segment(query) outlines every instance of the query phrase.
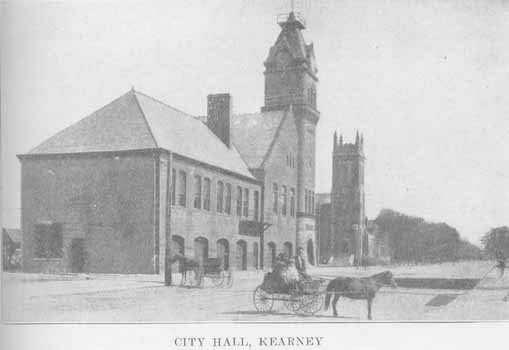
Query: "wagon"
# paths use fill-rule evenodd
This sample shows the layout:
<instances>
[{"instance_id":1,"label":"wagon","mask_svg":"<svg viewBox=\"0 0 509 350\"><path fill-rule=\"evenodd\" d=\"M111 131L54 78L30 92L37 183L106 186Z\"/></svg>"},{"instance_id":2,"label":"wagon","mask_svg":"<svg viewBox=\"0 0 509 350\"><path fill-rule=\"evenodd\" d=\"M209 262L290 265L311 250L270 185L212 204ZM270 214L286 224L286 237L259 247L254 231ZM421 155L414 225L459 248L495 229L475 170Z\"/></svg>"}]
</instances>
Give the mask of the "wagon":
<instances>
[{"instance_id":1,"label":"wagon","mask_svg":"<svg viewBox=\"0 0 509 350\"><path fill-rule=\"evenodd\" d=\"M264 312L270 312L273 308L275 301L282 301L284 305L289 311L302 315L312 315L319 311L322 307L326 293L325 288L325 280L321 279L313 279L300 281L294 286L286 288L275 288L269 284L265 283L265 278L264 282L256 288L253 294L253 303L257 311Z\"/></svg>"},{"instance_id":2,"label":"wagon","mask_svg":"<svg viewBox=\"0 0 509 350\"><path fill-rule=\"evenodd\" d=\"M221 258L208 258L203 263L199 279L198 285L203 286L205 278L208 278L215 287L232 287L233 283L233 275L231 269L224 269Z\"/></svg>"}]
</instances>

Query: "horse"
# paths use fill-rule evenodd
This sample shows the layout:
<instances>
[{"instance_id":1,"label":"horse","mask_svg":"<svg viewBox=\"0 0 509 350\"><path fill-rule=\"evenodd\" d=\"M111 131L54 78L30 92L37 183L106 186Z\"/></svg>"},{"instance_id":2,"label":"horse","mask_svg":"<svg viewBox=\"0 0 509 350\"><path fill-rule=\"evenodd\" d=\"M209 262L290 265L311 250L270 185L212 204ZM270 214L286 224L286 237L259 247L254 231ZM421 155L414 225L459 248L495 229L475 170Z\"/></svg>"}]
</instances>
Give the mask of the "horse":
<instances>
[{"instance_id":1,"label":"horse","mask_svg":"<svg viewBox=\"0 0 509 350\"><path fill-rule=\"evenodd\" d=\"M195 275L195 279L199 282L201 278L201 272L202 268L200 264L197 260L192 259L180 254L174 254L171 259L171 263L179 262L179 271L181 274L181 286L187 281L187 272L193 271Z\"/></svg>"},{"instance_id":2,"label":"horse","mask_svg":"<svg viewBox=\"0 0 509 350\"><path fill-rule=\"evenodd\" d=\"M359 278L349 277L338 277L330 281L326 289L327 291L325 302L325 310L328 309L332 295L334 294L334 297L332 301L333 310L333 314L336 318L338 315L336 306L339 298L342 296L350 299L367 300L368 316L368 320L372 319L371 313L372 303L375 296L379 289L383 286L389 286L393 288L397 288L397 284L395 282L391 271L385 271L368 277Z\"/></svg>"}]
</instances>

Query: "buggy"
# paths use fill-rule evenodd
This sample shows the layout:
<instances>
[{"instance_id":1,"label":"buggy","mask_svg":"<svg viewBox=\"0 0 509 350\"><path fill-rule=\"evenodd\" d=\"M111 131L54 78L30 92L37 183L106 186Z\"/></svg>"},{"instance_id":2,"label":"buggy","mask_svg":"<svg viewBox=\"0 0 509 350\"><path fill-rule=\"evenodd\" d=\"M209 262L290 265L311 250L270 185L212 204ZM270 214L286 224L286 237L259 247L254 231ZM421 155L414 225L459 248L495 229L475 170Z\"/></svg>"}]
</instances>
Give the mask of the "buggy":
<instances>
[{"instance_id":1,"label":"buggy","mask_svg":"<svg viewBox=\"0 0 509 350\"><path fill-rule=\"evenodd\" d=\"M231 269L224 269L222 261L220 258L209 258L204 261L199 278L198 283L199 286L203 286L205 278L210 279L212 284L216 287L226 287L230 288L233 284L233 277Z\"/></svg>"},{"instance_id":2,"label":"buggy","mask_svg":"<svg viewBox=\"0 0 509 350\"><path fill-rule=\"evenodd\" d=\"M309 278L290 285L283 285L280 283L274 283L274 278L272 273L266 273L263 283L256 288L253 294L253 303L257 311L264 312L269 312L273 309L274 301L282 301L284 305L289 311L302 315L312 315L319 311L323 305L326 292L325 287L326 280Z\"/></svg>"}]
</instances>

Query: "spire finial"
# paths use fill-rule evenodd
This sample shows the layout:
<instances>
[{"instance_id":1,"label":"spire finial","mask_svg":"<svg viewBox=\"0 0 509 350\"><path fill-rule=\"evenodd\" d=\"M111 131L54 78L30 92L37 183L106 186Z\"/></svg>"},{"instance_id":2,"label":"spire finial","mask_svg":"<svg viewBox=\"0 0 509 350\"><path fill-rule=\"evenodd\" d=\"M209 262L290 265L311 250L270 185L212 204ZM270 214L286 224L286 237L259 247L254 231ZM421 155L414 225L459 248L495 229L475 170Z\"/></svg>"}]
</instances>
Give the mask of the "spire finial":
<instances>
[{"instance_id":1,"label":"spire finial","mask_svg":"<svg viewBox=\"0 0 509 350\"><path fill-rule=\"evenodd\" d=\"M356 136L355 143L358 144L359 144L359 133L360 132L356 131Z\"/></svg>"}]
</instances>

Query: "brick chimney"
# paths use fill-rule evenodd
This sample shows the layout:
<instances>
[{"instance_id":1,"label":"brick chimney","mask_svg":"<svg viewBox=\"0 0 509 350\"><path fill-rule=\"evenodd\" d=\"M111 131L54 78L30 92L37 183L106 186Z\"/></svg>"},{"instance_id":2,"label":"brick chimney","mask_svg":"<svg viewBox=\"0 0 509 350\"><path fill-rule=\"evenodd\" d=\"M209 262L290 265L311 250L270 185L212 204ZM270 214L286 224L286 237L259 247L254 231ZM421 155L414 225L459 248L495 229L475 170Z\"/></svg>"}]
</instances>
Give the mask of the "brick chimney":
<instances>
[{"instance_id":1,"label":"brick chimney","mask_svg":"<svg viewBox=\"0 0 509 350\"><path fill-rule=\"evenodd\" d=\"M232 114L232 97L227 92L222 94L211 94L207 96L207 125L211 131L215 133L220 140L229 148L231 145L231 137L230 126Z\"/></svg>"}]
</instances>

